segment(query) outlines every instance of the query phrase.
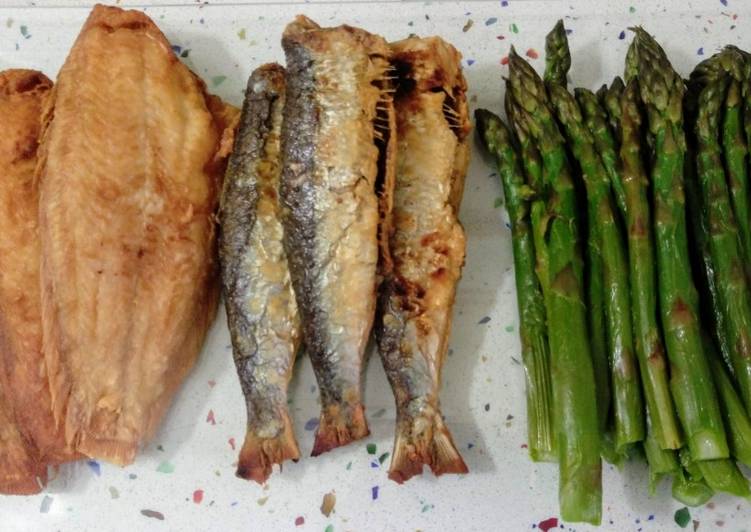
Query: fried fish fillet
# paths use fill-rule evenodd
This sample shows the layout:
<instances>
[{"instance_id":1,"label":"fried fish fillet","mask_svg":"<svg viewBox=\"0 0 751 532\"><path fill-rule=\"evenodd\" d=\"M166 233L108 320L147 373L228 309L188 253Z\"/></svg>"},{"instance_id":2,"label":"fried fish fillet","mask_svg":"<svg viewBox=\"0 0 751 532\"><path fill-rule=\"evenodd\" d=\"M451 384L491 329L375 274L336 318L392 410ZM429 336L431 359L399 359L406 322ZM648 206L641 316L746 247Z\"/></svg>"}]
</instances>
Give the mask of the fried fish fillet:
<instances>
[{"instance_id":1,"label":"fried fish fillet","mask_svg":"<svg viewBox=\"0 0 751 532\"><path fill-rule=\"evenodd\" d=\"M139 444L153 434L173 395L192 366L215 315L218 293L214 215L236 113L206 93L204 84L176 58L167 39L144 13L97 5L93 10L62 67L45 112L39 165L42 309L44 343L55 421L64 428L66 441L81 453L118 464L132 463Z\"/></svg>"},{"instance_id":2,"label":"fried fish fillet","mask_svg":"<svg viewBox=\"0 0 751 532\"><path fill-rule=\"evenodd\" d=\"M393 203L393 234L389 241L393 270L382 286L379 303L379 320L376 331L381 358L396 399L397 415L396 432L389 477L400 483L421 472L425 463L436 473L467 473L467 467L459 454L443 421L439 405L440 376L450 333L452 308L465 254L465 237L457 215L469 159L468 135L470 128L465 95L466 85L460 66L460 54L449 44L437 37L411 38L392 44L393 60L399 78L395 100L397 123L396 180Z\"/></svg>"},{"instance_id":3,"label":"fried fish fillet","mask_svg":"<svg viewBox=\"0 0 751 532\"><path fill-rule=\"evenodd\" d=\"M0 493L26 494L39 492L46 479L46 460L59 462L66 458L64 441L54 426L42 344L39 278L39 243L37 229L38 187L34 176L43 102L52 87L52 82L40 72L29 70L9 70L0 72L0 236L0 358Z\"/></svg>"},{"instance_id":4,"label":"fried fish fillet","mask_svg":"<svg viewBox=\"0 0 751 532\"><path fill-rule=\"evenodd\" d=\"M246 401L248 419L245 440L240 453L237 476L261 483L268 479L273 464L300 457L287 406L287 389L301 337L298 311L282 241L283 233L278 195L279 177L281 171L280 142L285 93L285 69L276 63L258 67L249 78L242 114L233 152L228 163L220 209L220 257L225 302L236 367Z\"/></svg>"},{"instance_id":5,"label":"fried fish fillet","mask_svg":"<svg viewBox=\"0 0 751 532\"><path fill-rule=\"evenodd\" d=\"M369 434L361 400L361 375L363 356L374 318L379 257L379 204L378 189L388 183L389 150L384 146L391 138L387 131L393 111L388 88L389 48L382 38L353 27L322 28L307 18L300 16L284 30L282 42L287 61L287 100L282 131L283 167L280 189L288 260L303 326L304 341L319 384L322 409L313 452L314 456Z\"/></svg>"}]
</instances>

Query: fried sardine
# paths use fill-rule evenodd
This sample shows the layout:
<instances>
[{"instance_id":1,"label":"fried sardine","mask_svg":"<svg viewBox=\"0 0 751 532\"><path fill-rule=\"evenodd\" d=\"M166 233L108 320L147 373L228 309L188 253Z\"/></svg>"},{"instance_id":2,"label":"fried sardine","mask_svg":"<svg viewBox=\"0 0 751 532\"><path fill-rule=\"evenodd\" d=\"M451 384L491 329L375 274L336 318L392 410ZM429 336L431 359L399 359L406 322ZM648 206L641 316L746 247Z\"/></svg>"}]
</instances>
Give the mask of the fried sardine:
<instances>
[{"instance_id":1,"label":"fried sardine","mask_svg":"<svg viewBox=\"0 0 751 532\"><path fill-rule=\"evenodd\" d=\"M322 28L301 15L285 29L282 42L287 62L287 95L282 132L283 168L280 188L287 255L302 322L304 339L319 385L322 411L313 451L316 455L365 436L368 432L361 397L361 374L363 357L374 317L379 256L379 190L388 172L388 129L393 110L389 92L389 48L382 38L353 27Z\"/></svg>"},{"instance_id":2,"label":"fried sardine","mask_svg":"<svg viewBox=\"0 0 751 532\"><path fill-rule=\"evenodd\" d=\"M178 60L166 38L144 13L97 5L91 13L62 68L46 109L39 164L42 313L44 344L55 420L64 429L66 441L81 453L118 464L132 463L139 444L152 435L176 390L192 366L215 315L219 285L216 273L215 212L231 137L234 112L206 93L204 84Z\"/></svg>"},{"instance_id":3,"label":"fried sardine","mask_svg":"<svg viewBox=\"0 0 751 532\"><path fill-rule=\"evenodd\" d=\"M38 187L34 177L43 103L52 87L52 82L40 72L28 70L10 70L0 72L0 236L0 359L0 493L26 494L39 492L46 478L46 461L58 462L67 459L64 442L53 421L49 389L43 354L39 280L39 240L37 231Z\"/></svg>"},{"instance_id":4,"label":"fried sardine","mask_svg":"<svg viewBox=\"0 0 751 532\"><path fill-rule=\"evenodd\" d=\"M444 473L466 473L467 469L442 418L439 402L441 368L447 351L453 303L465 256L465 237L457 215L469 159L468 135L470 128L465 95L466 83L460 69L460 53L438 37L422 39L412 38L392 44L393 61L398 77L395 105L397 121L396 180L393 203L393 234L389 240L393 270L382 286L379 303L379 322L376 329L380 354L396 399L397 415L395 443L389 474L390 479L402 482L421 472L425 463L437 475Z\"/></svg>"},{"instance_id":5,"label":"fried sardine","mask_svg":"<svg viewBox=\"0 0 751 532\"><path fill-rule=\"evenodd\" d=\"M236 475L262 483L269 477L273 464L300 457L287 407L287 388L300 340L300 322L282 241L283 233L278 195L279 177L281 169L280 152L281 127L285 96L285 70L275 63L257 68L248 81L243 109L233 151L228 164L220 208L220 258L225 302L236 367L246 401L248 419L245 439L240 455Z\"/></svg>"}]
</instances>

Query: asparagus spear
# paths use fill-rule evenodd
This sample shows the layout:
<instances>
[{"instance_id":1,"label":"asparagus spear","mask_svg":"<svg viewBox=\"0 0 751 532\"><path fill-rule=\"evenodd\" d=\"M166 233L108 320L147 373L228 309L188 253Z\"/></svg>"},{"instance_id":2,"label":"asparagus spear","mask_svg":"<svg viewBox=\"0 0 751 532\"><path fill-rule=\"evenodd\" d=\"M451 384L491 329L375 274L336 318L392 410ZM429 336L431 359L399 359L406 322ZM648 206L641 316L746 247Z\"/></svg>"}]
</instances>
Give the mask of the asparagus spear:
<instances>
[{"instance_id":1,"label":"asparagus spear","mask_svg":"<svg viewBox=\"0 0 751 532\"><path fill-rule=\"evenodd\" d=\"M703 350L698 319L698 294L692 280L689 260L683 189L683 168L686 149L682 115L683 81L673 69L664 52L649 34L641 28L634 28L636 35L627 57L627 79L631 79L638 73L641 99L646 106L650 133L654 140L654 159L651 171L655 217L654 229L657 252L659 305L668 355L672 368L671 389L692 456L697 460L727 458L729 453L718 402L715 392L707 359Z\"/></svg>"},{"instance_id":2,"label":"asparagus spear","mask_svg":"<svg viewBox=\"0 0 751 532\"><path fill-rule=\"evenodd\" d=\"M654 430L648 410L647 411L647 432L646 437L643 443L644 452L648 463L650 475L650 495L654 494L657 485L663 477L677 473L679 466L675 451L662 448Z\"/></svg>"},{"instance_id":3,"label":"asparagus spear","mask_svg":"<svg viewBox=\"0 0 751 532\"><path fill-rule=\"evenodd\" d=\"M634 353L630 308L627 260L618 224L608 176L597 150L595 141L589 130L584 126L581 112L574 97L563 86L551 84L548 88L551 102L558 118L564 129L573 153L581 167L587 192L588 211L596 213L591 217L596 225L593 232L599 240L603 262L603 282L605 290L605 311L612 377L613 402L615 418L615 435L616 451L622 455L628 444L643 441L645 433L644 412L637 363Z\"/></svg>"},{"instance_id":4,"label":"asparagus spear","mask_svg":"<svg viewBox=\"0 0 751 532\"><path fill-rule=\"evenodd\" d=\"M729 187L733 209L738 226L741 243L741 252L747 275L751 269L751 212L749 180L747 167L748 157L748 148L744 137L742 109L743 103L741 94L742 90L741 80L733 79L729 85L725 102L722 126L722 142L725 162L727 170Z\"/></svg>"},{"instance_id":5,"label":"asparagus spear","mask_svg":"<svg viewBox=\"0 0 751 532\"><path fill-rule=\"evenodd\" d=\"M708 354L713 374L715 385L717 389L731 453L734 458L745 465L751 468L751 420L745 410L741 400L736 391L729 374L727 368L712 344L711 340L705 336L705 350Z\"/></svg>"},{"instance_id":6,"label":"asparagus spear","mask_svg":"<svg viewBox=\"0 0 751 532\"><path fill-rule=\"evenodd\" d=\"M742 94L742 113L746 144L749 155L749 163L751 166L751 55L747 52L737 49L744 60L743 65L743 71L741 92Z\"/></svg>"},{"instance_id":7,"label":"asparagus spear","mask_svg":"<svg viewBox=\"0 0 751 532\"><path fill-rule=\"evenodd\" d=\"M567 35L562 19L559 19L553 29L547 34L545 43L546 61L545 69L543 78L546 84L557 84L565 87L567 83L567 75L571 65L571 59Z\"/></svg>"},{"instance_id":8,"label":"asparagus spear","mask_svg":"<svg viewBox=\"0 0 751 532\"><path fill-rule=\"evenodd\" d=\"M475 113L477 128L483 143L496 160L505 198L511 225L517 297L520 321L520 332L522 355L526 378L527 409L529 453L534 461L550 461L555 459L552 419L552 388L549 364L545 309L542 291L535 272L535 253L529 211L529 200L532 190L525 182L510 132L500 118L489 111L478 109Z\"/></svg>"},{"instance_id":9,"label":"asparagus spear","mask_svg":"<svg viewBox=\"0 0 751 532\"><path fill-rule=\"evenodd\" d=\"M673 498L688 506L695 507L701 506L708 502L714 495L714 491L707 484L703 478L696 479L689 476L682 468L675 475L673 480L672 491Z\"/></svg>"},{"instance_id":10,"label":"asparagus spear","mask_svg":"<svg viewBox=\"0 0 751 532\"><path fill-rule=\"evenodd\" d=\"M747 165L748 149L744 129L743 92L747 85L751 67L745 59L746 53L734 46L727 46L724 50L701 62L692 73L692 85L698 86L695 92L712 80L727 74L731 77L723 108L722 119L722 145L731 202L739 232L741 248L746 273L751 279L751 211L749 182ZM746 129L751 127L747 124Z\"/></svg>"},{"instance_id":11,"label":"asparagus spear","mask_svg":"<svg viewBox=\"0 0 751 532\"><path fill-rule=\"evenodd\" d=\"M547 203L549 218L545 234L547 250L549 294L546 301L553 381L554 417L560 465L559 500L563 520L599 524L601 520L602 491L600 449L594 375L587 333L587 324L583 300L581 251L578 242L576 197L563 140L548 106L544 85L533 69L512 49L509 56L510 82L515 118L524 122L537 144L543 163L543 177L550 194Z\"/></svg>"},{"instance_id":12,"label":"asparagus spear","mask_svg":"<svg viewBox=\"0 0 751 532\"><path fill-rule=\"evenodd\" d=\"M693 143L686 160L686 194L689 211L688 217L692 222L693 239L696 243L698 268L705 295L708 299L706 307L710 307L711 311L706 312L708 320L715 331L715 337L724 352L725 360L729 360L729 347L722 314L718 309L718 296L715 271L711 258L709 247L709 231L706 218L703 214L700 189L696 173L694 155L696 148ZM735 459L747 465L751 465L751 421L728 373L727 365L708 336L704 335L703 342L710 364L728 437L730 453ZM698 96L694 87L685 100L689 122L695 121ZM694 141L693 137L689 136L690 140Z\"/></svg>"},{"instance_id":13,"label":"asparagus spear","mask_svg":"<svg viewBox=\"0 0 751 532\"><path fill-rule=\"evenodd\" d=\"M610 104L611 114L619 121L621 134L620 158L622 166L621 173L614 178L622 182L625 196L625 215L628 239L632 310L636 351L640 366L640 372L653 433L661 449L678 449L681 445L681 437L669 386L668 366L657 318L657 302L656 275L654 259L654 244L650 229L652 224L648 194L648 179L642 162L641 133L642 116L638 103L638 83L633 79L624 90L619 102Z\"/></svg>"},{"instance_id":14,"label":"asparagus spear","mask_svg":"<svg viewBox=\"0 0 751 532\"><path fill-rule=\"evenodd\" d=\"M607 118L614 136L619 146L622 141L622 135L620 122L621 108L621 99L625 86L621 77L615 77L610 86L604 85L597 91L597 96L603 106L607 112Z\"/></svg>"},{"instance_id":15,"label":"asparagus spear","mask_svg":"<svg viewBox=\"0 0 751 532\"><path fill-rule=\"evenodd\" d=\"M611 397L610 374L606 336L604 274L600 238L595 235L597 227L595 210L587 209L587 221L584 232L585 244L584 252L585 260L585 273L584 278L586 294L588 324L590 340L590 347L595 378L599 425L602 436L602 456L611 463L619 462L619 458L614 448L613 439L606 434L611 408ZM546 37L546 66L543 78L546 84L567 85L567 75L571 62L568 40L563 21L559 20Z\"/></svg>"},{"instance_id":16,"label":"asparagus spear","mask_svg":"<svg viewBox=\"0 0 751 532\"><path fill-rule=\"evenodd\" d=\"M702 473L704 479L709 486L715 491L725 492L740 497L751 499L751 490L749 487L749 483L734 461L730 459L719 459L715 460L706 460L697 462L698 466Z\"/></svg>"},{"instance_id":17,"label":"asparagus spear","mask_svg":"<svg viewBox=\"0 0 751 532\"><path fill-rule=\"evenodd\" d=\"M738 240L738 227L731 207L730 196L723 169L719 139L719 118L729 80L728 76L721 75L707 83L699 90L695 128L697 144L697 173L702 195L702 209L700 214L706 217L708 243L710 256L714 269L716 292L714 296L717 300L715 306L722 316L723 333L727 339L727 347L741 397L747 409L751 409L751 303L748 298L749 288L743 265L743 260Z\"/></svg>"},{"instance_id":18,"label":"asparagus spear","mask_svg":"<svg viewBox=\"0 0 751 532\"><path fill-rule=\"evenodd\" d=\"M675 499L689 506L695 507L702 505L711 499L714 494L714 490L708 485L697 463L692 460L687 448L683 448L680 453L680 461L681 465L676 472L673 479L672 494Z\"/></svg>"},{"instance_id":19,"label":"asparagus spear","mask_svg":"<svg viewBox=\"0 0 751 532\"><path fill-rule=\"evenodd\" d=\"M687 143L687 155L684 160L684 180L687 208L687 217L690 222L691 238L693 245L690 249L697 282L699 286L703 321L708 324L720 349L724 360L731 368L730 357L730 348L723 315L719 308L719 299L717 291L715 270L711 257L709 245L709 233L708 222L703 210L700 186L698 180L695 155L697 150L695 135L691 134L686 137ZM684 99L684 109L685 121L690 130L691 126L696 120L698 101L698 93L697 86L695 85L688 90Z\"/></svg>"},{"instance_id":20,"label":"asparagus spear","mask_svg":"<svg viewBox=\"0 0 751 532\"><path fill-rule=\"evenodd\" d=\"M618 168L619 161L616 142L609 124L606 111L600 104L596 95L587 89L577 88L574 92L582 113L584 124L588 129L593 137L594 143L608 177L618 206L621 213L625 218L626 203L625 192Z\"/></svg>"}]
</instances>

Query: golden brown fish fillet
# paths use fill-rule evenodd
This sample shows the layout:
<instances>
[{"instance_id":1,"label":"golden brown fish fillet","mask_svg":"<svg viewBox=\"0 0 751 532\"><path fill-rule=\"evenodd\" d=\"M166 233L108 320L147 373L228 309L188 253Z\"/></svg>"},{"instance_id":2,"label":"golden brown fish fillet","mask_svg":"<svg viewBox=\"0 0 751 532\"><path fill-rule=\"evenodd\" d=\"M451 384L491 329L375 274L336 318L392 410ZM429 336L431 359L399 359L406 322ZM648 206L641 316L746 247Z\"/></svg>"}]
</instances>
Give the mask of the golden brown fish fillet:
<instances>
[{"instance_id":1,"label":"golden brown fish fillet","mask_svg":"<svg viewBox=\"0 0 751 532\"><path fill-rule=\"evenodd\" d=\"M393 269L382 285L379 304L379 320L376 330L381 358L396 399L397 419L395 442L389 477L400 483L421 472L424 464L430 466L435 474L468 472L441 415L439 400L441 370L448 346L452 309L465 253L465 236L457 217L468 160L467 138L470 129L465 98L466 84L460 69L460 55L452 46L438 37L424 39L412 38L392 44L393 60L399 78L395 101L397 129L396 179L393 201L393 234L389 241Z\"/></svg>"},{"instance_id":2,"label":"golden brown fish fillet","mask_svg":"<svg viewBox=\"0 0 751 532\"><path fill-rule=\"evenodd\" d=\"M53 422L47 377L42 350L41 317L39 281L39 246L37 228L38 188L34 176L43 102L52 87L52 82L40 72L29 70L9 70L0 73L0 391L0 493L26 494L39 492L46 478L46 459L57 462L66 459L65 444Z\"/></svg>"},{"instance_id":3,"label":"golden brown fish fillet","mask_svg":"<svg viewBox=\"0 0 751 532\"><path fill-rule=\"evenodd\" d=\"M49 371L54 417L64 427L66 440L84 454L120 464L131 463L139 445L154 432L175 391L193 364L215 315L218 293L216 273L214 216L235 113L207 94L203 83L176 58L166 38L145 14L97 5L86 22L61 71L47 109L39 163L42 302L44 349Z\"/></svg>"}]
</instances>

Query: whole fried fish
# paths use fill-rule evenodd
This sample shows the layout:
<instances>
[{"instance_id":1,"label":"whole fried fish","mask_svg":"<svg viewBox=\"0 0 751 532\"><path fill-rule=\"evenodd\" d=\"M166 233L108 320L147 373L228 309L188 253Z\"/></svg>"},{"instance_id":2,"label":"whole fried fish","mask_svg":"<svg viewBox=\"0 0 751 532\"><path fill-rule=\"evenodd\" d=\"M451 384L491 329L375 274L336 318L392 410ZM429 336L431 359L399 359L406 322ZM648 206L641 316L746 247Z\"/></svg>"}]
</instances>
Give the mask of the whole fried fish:
<instances>
[{"instance_id":1,"label":"whole fried fish","mask_svg":"<svg viewBox=\"0 0 751 532\"><path fill-rule=\"evenodd\" d=\"M243 109L233 151L228 163L220 209L220 257L225 302L232 341L234 358L247 406L247 431L239 459L237 475L261 483L269 477L273 464L289 459L297 460L300 454L287 408L287 388L300 342L300 322L282 241L283 233L278 195L279 177L281 171L280 148L281 127L285 96L285 70L277 64L268 64L255 69L248 81Z\"/></svg>"},{"instance_id":2,"label":"whole fried fish","mask_svg":"<svg viewBox=\"0 0 751 532\"><path fill-rule=\"evenodd\" d=\"M287 95L282 132L283 169L280 188L287 255L303 326L304 341L319 384L322 409L313 451L314 456L368 435L368 430L361 401L361 373L363 357L374 317L379 256L379 191L386 183L390 161L386 144L390 141L389 122L394 113L389 95L389 48L382 38L353 27L322 28L307 18L300 16L285 29L282 42L287 62Z\"/></svg>"},{"instance_id":3,"label":"whole fried fish","mask_svg":"<svg viewBox=\"0 0 751 532\"><path fill-rule=\"evenodd\" d=\"M382 286L379 304L379 322L376 329L380 354L396 399L397 415L395 443L388 477L400 483L421 472L425 463L438 475L445 473L466 473L467 469L443 421L439 405L440 374L448 345L453 303L465 256L465 237L457 215L469 159L468 135L470 129L465 95L466 83L460 69L460 54L449 44L437 37L423 39L411 38L392 44L393 60L399 78L395 100L397 132L396 180L393 203L393 234L389 241L393 270Z\"/></svg>"},{"instance_id":4,"label":"whole fried fish","mask_svg":"<svg viewBox=\"0 0 751 532\"><path fill-rule=\"evenodd\" d=\"M46 479L46 461L60 462L66 458L64 441L54 425L44 357L42 352L41 309L39 282L39 241L37 231L38 187L34 176L43 102L52 87L52 82L40 72L29 70L10 70L0 72L0 370L0 493L25 494L40 492Z\"/></svg>"},{"instance_id":5,"label":"whole fried fish","mask_svg":"<svg viewBox=\"0 0 751 532\"><path fill-rule=\"evenodd\" d=\"M46 110L39 165L42 308L44 343L55 421L64 428L66 441L81 453L118 464L132 463L138 446L153 434L175 391L193 365L215 314L219 288L216 272L215 212L236 113L206 93L204 84L176 58L167 39L144 13L97 5L93 10L62 67Z\"/></svg>"}]
</instances>

